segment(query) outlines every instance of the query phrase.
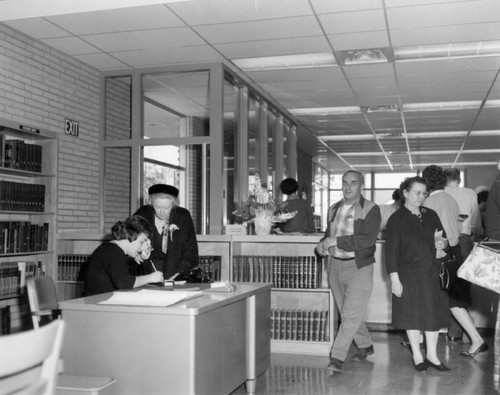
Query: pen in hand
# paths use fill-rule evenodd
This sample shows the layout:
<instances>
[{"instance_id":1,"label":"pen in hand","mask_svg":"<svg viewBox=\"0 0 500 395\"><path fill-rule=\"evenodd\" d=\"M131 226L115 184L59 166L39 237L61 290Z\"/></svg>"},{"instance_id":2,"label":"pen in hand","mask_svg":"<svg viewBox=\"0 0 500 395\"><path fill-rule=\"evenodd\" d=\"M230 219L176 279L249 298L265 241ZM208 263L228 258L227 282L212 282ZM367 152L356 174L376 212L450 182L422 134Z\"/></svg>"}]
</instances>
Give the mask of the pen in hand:
<instances>
[{"instance_id":1,"label":"pen in hand","mask_svg":"<svg viewBox=\"0 0 500 395\"><path fill-rule=\"evenodd\" d=\"M155 272L157 272L157 270L152 260L150 260L152 266Z\"/></svg>"}]
</instances>

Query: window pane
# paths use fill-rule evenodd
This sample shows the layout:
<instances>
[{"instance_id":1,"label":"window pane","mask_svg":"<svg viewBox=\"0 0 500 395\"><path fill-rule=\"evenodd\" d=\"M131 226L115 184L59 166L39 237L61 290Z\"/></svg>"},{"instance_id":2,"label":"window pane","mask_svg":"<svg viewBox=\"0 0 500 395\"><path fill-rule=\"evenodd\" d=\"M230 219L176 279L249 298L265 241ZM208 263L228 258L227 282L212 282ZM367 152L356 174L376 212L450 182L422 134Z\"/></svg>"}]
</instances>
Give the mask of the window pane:
<instances>
[{"instance_id":1,"label":"window pane","mask_svg":"<svg viewBox=\"0 0 500 395\"><path fill-rule=\"evenodd\" d=\"M387 204L391 204L393 200L392 199L392 195L394 191L395 190L391 189L389 190L374 190L374 202L379 205Z\"/></svg>"},{"instance_id":2,"label":"window pane","mask_svg":"<svg viewBox=\"0 0 500 395\"><path fill-rule=\"evenodd\" d=\"M275 157L275 148L274 144L276 140L275 139L275 135L277 127L277 118L274 112L270 111L268 113L268 177L267 186L273 186L273 177L275 173L274 171Z\"/></svg>"},{"instance_id":3,"label":"window pane","mask_svg":"<svg viewBox=\"0 0 500 395\"><path fill-rule=\"evenodd\" d=\"M236 117L237 111L237 105L238 87L234 85L227 77L224 81L224 112L224 147L223 149L224 161L223 187L226 192L226 202L223 215L228 223L232 223L232 212L236 209L235 204L235 194L236 184L235 173L236 135L238 130Z\"/></svg>"},{"instance_id":4,"label":"window pane","mask_svg":"<svg viewBox=\"0 0 500 395\"><path fill-rule=\"evenodd\" d=\"M408 177L412 177L416 175L416 173L394 173L376 173L374 176L374 185L376 189L380 189L385 188L390 189L392 188L393 190L399 187L401 183L404 179Z\"/></svg>"},{"instance_id":5,"label":"window pane","mask_svg":"<svg viewBox=\"0 0 500 395\"><path fill-rule=\"evenodd\" d=\"M132 80L130 76L125 77L110 77L106 78L105 87L106 92L105 105L106 110L105 117L105 140L116 140L131 139L131 82Z\"/></svg>"},{"instance_id":6,"label":"window pane","mask_svg":"<svg viewBox=\"0 0 500 395\"><path fill-rule=\"evenodd\" d=\"M116 221L126 219L131 213L130 202L131 198L131 150L128 146L124 148L106 148L104 153L105 157L104 186L104 221L105 233L109 232Z\"/></svg>"},{"instance_id":7,"label":"window pane","mask_svg":"<svg viewBox=\"0 0 500 395\"><path fill-rule=\"evenodd\" d=\"M165 146L143 147L143 193L144 199L142 204L148 203L149 199L147 192L150 186L159 183L168 184L173 185L179 189L179 205L186 208L190 211L195 227L197 233L202 233L204 217L203 213L204 199L208 195L203 193L204 187L208 187L204 176L208 171L206 170L207 164L204 159L203 145L184 145L176 146L171 145Z\"/></svg>"},{"instance_id":8,"label":"window pane","mask_svg":"<svg viewBox=\"0 0 500 395\"><path fill-rule=\"evenodd\" d=\"M330 177L330 188L333 189L342 189L342 175L344 174L331 174Z\"/></svg>"},{"instance_id":9,"label":"window pane","mask_svg":"<svg viewBox=\"0 0 500 395\"><path fill-rule=\"evenodd\" d=\"M257 146L256 141L258 133L257 129L259 124L259 110L260 104L254 97L250 96L249 101L248 126L248 158L249 180L249 185L252 185L251 176L257 172L256 156L256 152Z\"/></svg>"},{"instance_id":10,"label":"window pane","mask_svg":"<svg viewBox=\"0 0 500 395\"><path fill-rule=\"evenodd\" d=\"M143 79L144 115L144 138L173 137L209 136L209 71L197 71L195 72L176 72L157 74L144 74Z\"/></svg>"}]
</instances>

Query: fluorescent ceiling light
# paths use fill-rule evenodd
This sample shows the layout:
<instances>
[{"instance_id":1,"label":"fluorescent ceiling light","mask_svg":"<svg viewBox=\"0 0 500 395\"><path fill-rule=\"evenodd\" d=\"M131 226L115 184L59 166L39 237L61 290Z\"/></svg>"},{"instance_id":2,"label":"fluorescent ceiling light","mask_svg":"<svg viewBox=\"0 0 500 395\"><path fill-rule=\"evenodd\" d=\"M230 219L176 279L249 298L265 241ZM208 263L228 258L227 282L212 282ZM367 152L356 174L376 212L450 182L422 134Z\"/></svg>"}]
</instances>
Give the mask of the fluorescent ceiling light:
<instances>
[{"instance_id":1,"label":"fluorescent ceiling light","mask_svg":"<svg viewBox=\"0 0 500 395\"><path fill-rule=\"evenodd\" d=\"M410 103L402 105L402 110L406 112L425 111L455 110L474 109L479 109L481 105L482 101L454 101L452 102L439 102L417 103Z\"/></svg>"},{"instance_id":2,"label":"fluorescent ceiling light","mask_svg":"<svg viewBox=\"0 0 500 395\"><path fill-rule=\"evenodd\" d=\"M443 155L455 155L459 153L464 154L489 154L500 153L500 149L487 149L465 150L461 151L457 149L458 150L439 150L417 151L412 151L412 155L417 156L421 156L428 155L426 156ZM356 152L339 152L339 155L346 157L371 157L384 156L384 152L373 152L360 151ZM386 154L392 157L399 156L407 156L409 152L405 151L387 151Z\"/></svg>"},{"instance_id":3,"label":"fluorescent ceiling light","mask_svg":"<svg viewBox=\"0 0 500 395\"><path fill-rule=\"evenodd\" d=\"M319 139L323 141L351 141L372 140L389 138L396 139L404 138L403 133L377 133L377 135L369 134L350 134L338 135L318 136ZM444 138L463 137L467 136L467 131L438 131L434 132L425 132L407 133L407 139L422 138ZM478 130L476 131L471 131L469 135L471 137L483 137L500 136L500 130Z\"/></svg>"},{"instance_id":4,"label":"fluorescent ceiling light","mask_svg":"<svg viewBox=\"0 0 500 395\"><path fill-rule=\"evenodd\" d=\"M460 162L456 163L448 162L443 162L421 163L413 163L413 167L424 168L431 165L436 165L444 168L453 167L467 167L490 166L496 166L497 162L486 161L488 162ZM352 164L351 167L355 169L364 168L385 168L390 167L386 164ZM405 168L410 168L408 164L400 164L396 163L392 165L398 170Z\"/></svg>"},{"instance_id":5,"label":"fluorescent ceiling light","mask_svg":"<svg viewBox=\"0 0 500 395\"><path fill-rule=\"evenodd\" d=\"M330 53L308 53L310 54L289 55L252 58L247 58L235 59L231 60L242 70L247 71L272 70L289 69L312 68L329 67L336 65L335 57Z\"/></svg>"},{"instance_id":6,"label":"fluorescent ceiling light","mask_svg":"<svg viewBox=\"0 0 500 395\"><path fill-rule=\"evenodd\" d=\"M378 105L358 107L358 106L333 107L311 108L297 108L288 110L295 115L310 115L319 116L353 114L367 113L392 112L396 112L400 110L399 106L395 104L389 105ZM402 112L433 111L446 111L470 109L479 109L482 102L478 100L476 101L465 101L443 102L411 103L401 105ZM487 100L483 108L500 108L500 100Z\"/></svg>"},{"instance_id":7,"label":"fluorescent ceiling light","mask_svg":"<svg viewBox=\"0 0 500 395\"><path fill-rule=\"evenodd\" d=\"M306 116L308 115L321 116L333 115L356 114L360 114L361 110L359 106L347 106L343 107L334 107L312 108L301 108L291 109L288 111L294 115L302 115Z\"/></svg>"},{"instance_id":8,"label":"fluorescent ceiling light","mask_svg":"<svg viewBox=\"0 0 500 395\"><path fill-rule=\"evenodd\" d=\"M455 43L434 45L420 46L402 47L394 49L394 56L396 61L415 61L439 59L447 58L448 59L471 58L496 56L500 56L500 41L491 40L493 41L461 43Z\"/></svg>"}]
</instances>

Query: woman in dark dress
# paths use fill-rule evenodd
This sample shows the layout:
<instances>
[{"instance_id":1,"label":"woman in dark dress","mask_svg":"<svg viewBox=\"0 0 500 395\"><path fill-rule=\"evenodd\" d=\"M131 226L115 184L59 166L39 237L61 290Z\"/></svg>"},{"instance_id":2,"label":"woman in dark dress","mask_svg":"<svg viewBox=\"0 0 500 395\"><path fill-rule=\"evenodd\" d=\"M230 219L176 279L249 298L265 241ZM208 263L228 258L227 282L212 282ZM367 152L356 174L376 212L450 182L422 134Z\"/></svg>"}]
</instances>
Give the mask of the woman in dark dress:
<instances>
[{"instance_id":1,"label":"woman in dark dress","mask_svg":"<svg viewBox=\"0 0 500 395\"><path fill-rule=\"evenodd\" d=\"M156 184L149 188L148 193L151 204L140 207L134 214L145 218L152 225L152 246L151 259L144 262L144 264L139 266L146 273L156 270L163 272L166 279L178 273L187 272L198 264L198 249L196 233L190 212L186 209L177 205L179 190L172 185Z\"/></svg>"},{"instance_id":2,"label":"woman in dark dress","mask_svg":"<svg viewBox=\"0 0 500 395\"><path fill-rule=\"evenodd\" d=\"M86 271L83 296L91 295L114 291L118 289L130 289L154 282L159 282L163 281L163 273L157 272L142 276L134 276L129 273L128 260L128 256L136 260L148 243L148 237L151 231L150 225L144 218L137 216L131 216L123 222L119 221L114 224L112 228L112 241L99 246L92 254Z\"/></svg>"},{"instance_id":3,"label":"woman in dark dress","mask_svg":"<svg viewBox=\"0 0 500 395\"><path fill-rule=\"evenodd\" d=\"M449 302L447 293L440 288L439 279L439 266L436 256L436 248L442 249L446 246L445 242L435 242L434 231L443 231L443 227L436 213L432 210L421 206L427 194L425 180L420 177L407 178L399 187L405 204L388 219L386 234L386 261L387 271L391 276L392 298L392 325L396 328L406 330L412 351L415 369L420 372L432 367L440 371L450 370L439 359L437 355L437 343L440 329L449 325ZM424 360L419 343L421 331L424 330L427 352Z\"/></svg>"}]
</instances>

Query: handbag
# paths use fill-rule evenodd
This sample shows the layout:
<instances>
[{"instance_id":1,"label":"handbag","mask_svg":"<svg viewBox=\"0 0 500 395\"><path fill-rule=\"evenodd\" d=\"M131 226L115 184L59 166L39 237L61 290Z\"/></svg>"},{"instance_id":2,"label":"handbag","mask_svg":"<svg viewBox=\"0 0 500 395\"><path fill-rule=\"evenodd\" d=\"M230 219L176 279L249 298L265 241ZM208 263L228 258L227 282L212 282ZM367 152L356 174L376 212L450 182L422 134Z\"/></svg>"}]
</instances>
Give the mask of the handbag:
<instances>
[{"instance_id":1,"label":"handbag","mask_svg":"<svg viewBox=\"0 0 500 395\"><path fill-rule=\"evenodd\" d=\"M440 281L441 289L448 291L450 291L453 286L455 281L458 263L456 258L453 254L451 250L450 250L444 259L440 263L440 268L439 277Z\"/></svg>"},{"instance_id":2,"label":"handbag","mask_svg":"<svg viewBox=\"0 0 500 395\"><path fill-rule=\"evenodd\" d=\"M472 250L458 271L458 277L462 278L472 283L496 292L500 294L500 251L484 245L483 244L475 243Z\"/></svg>"}]
</instances>

